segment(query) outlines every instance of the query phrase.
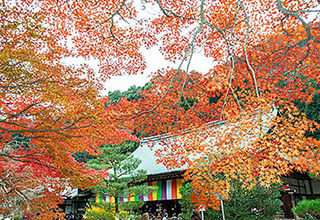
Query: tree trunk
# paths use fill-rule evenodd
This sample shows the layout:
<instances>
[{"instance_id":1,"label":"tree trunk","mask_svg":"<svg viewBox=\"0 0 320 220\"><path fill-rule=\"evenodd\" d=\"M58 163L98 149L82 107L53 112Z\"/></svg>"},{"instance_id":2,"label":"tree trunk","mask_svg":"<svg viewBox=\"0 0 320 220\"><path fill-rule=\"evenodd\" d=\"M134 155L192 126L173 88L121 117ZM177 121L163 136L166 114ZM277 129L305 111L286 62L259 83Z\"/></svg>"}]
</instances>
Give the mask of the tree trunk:
<instances>
[{"instance_id":1,"label":"tree trunk","mask_svg":"<svg viewBox=\"0 0 320 220\"><path fill-rule=\"evenodd\" d=\"M117 217L119 213L119 207L118 200L118 196L115 196L115 212Z\"/></svg>"}]
</instances>

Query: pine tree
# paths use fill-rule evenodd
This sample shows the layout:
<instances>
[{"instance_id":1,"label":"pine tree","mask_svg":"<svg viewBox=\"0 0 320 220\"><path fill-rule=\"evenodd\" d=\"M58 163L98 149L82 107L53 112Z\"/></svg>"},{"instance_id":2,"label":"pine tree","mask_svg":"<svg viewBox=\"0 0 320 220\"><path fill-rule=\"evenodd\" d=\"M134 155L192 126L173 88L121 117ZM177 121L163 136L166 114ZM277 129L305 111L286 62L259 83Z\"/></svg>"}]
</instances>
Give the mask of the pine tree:
<instances>
[{"instance_id":1,"label":"pine tree","mask_svg":"<svg viewBox=\"0 0 320 220\"><path fill-rule=\"evenodd\" d=\"M136 148L136 142L125 142L120 145L102 145L100 149L103 152L97 156L97 158L89 160L86 165L97 170L108 169L110 173L107 179L103 180L100 185L93 188L93 191L100 194L113 197L115 202L115 210L117 217L119 213L119 197L127 197L132 194L142 196L147 194L153 190L153 187L149 187L145 185L137 185L146 180L146 170L138 169L138 165L142 162L138 159L129 154ZM143 205L143 202L135 204L139 206Z\"/></svg>"}]
</instances>

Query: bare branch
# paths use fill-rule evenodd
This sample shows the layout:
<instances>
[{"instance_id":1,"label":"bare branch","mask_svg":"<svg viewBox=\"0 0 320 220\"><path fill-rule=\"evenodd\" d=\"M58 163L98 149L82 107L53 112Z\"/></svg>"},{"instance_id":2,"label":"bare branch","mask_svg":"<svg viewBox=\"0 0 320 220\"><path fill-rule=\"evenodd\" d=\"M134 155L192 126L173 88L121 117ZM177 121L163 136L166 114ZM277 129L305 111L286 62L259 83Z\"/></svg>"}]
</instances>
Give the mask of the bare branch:
<instances>
[{"instance_id":1,"label":"bare branch","mask_svg":"<svg viewBox=\"0 0 320 220\"><path fill-rule=\"evenodd\" d=\"M254 82L255 90L257 98L258 97L260 96L259 93L259 91L256 76L255 72L251 66L250 62L249 61L247 50L248 39L250 30L249 19L248 15L247 14L246 10L243 5L241 1L242 0L239 0L240 6L242 9L244 13L246 19L247 27L247 32L245 40L244 49L246 60L246 62L250 71L250 72L252 75Z\"/></svg>"},{"instance_id":2,"label":"bare branch","mask_svg":"<svg viewBox=\"0 0 320 220\"><path fill-rule=\"evenodd\" d=\"M200 25L194 34L189 46L185 54L186 57L187 53L191 47L191 52L187 66L184 79L183 84L181 88L179 100L178 110L177 115L180 111L181 105L181 100L183 93L184 88L185 88L187 77L188 77L189 69L194 52L194 43L197 36L203 28L205 21L204 12L203 14L204 4L204 0L201 1L200 10L200 14L201 18ZM178 117L177 118L178 120Z\"/></svg>"},{"instance_id":3,"label":"bare branch","mask_svg":"<svg viewBox=\"0 0 320 220\"><path fill-rule=\"evenodd\" d=\"M304 27L307 34L307 39L305 40L309 41L311 39L319 43L320 41L316 39L311 36L311 32L310 27L303 18L298 15L299 11L297 12L291 11L285 8L284 7L281 1L282 0L277 0L277 6L280 11L285 14L289 16L293 16L294 17L301 22ZM300 42L302 42L301 40Z\"/></svg>"},{"instance_id":4,"label":"bare branch","mask_svg":"<svg viewBox=\"0 0 320 220\"><path fill-rule=\"evenodd\" d=\"M168 17L175 17L184 19L189 20L195 20L195 18L193 17L185 17L178 14L172 11L173 10L166 9L162 6L159 0L156 0L157 3L161 11Z\"/></svg>"},{"instance_id":5,"label":"bare branch","mask_svg":"<svg viewBox=\"0 0 320 220\"><path fill-rule=\"evenodd\" d=\"M21 156L17 157L12 155L1 153L0 152L0 156L9 158L14 161L26 163L32 163L46 167L50 169L56 170L57 168L46 164L41 162L38 161L40 160L35 160L35 158L32 158L24 157L25 159L21 159ZM31 159L33 160L24 160L26 159Z\"/></svg>"}]
</instances>

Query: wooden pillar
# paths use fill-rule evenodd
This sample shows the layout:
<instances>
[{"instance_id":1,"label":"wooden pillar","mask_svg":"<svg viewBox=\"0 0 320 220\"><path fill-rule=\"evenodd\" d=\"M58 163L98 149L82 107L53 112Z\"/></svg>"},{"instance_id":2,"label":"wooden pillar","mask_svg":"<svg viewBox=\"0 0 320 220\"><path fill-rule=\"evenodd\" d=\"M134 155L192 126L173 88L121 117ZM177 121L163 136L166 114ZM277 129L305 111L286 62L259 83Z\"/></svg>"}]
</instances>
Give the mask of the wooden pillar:
<instances>
[{"instance_id":1,"label":"wooden pillar","mask_svg":"<svg viewBox=\"0 0 320 220\"><path fill-rule=\"evenodd\" d=\"M312 200L313 199L315 198L312 184L312 180L310 178L308 179L309 187Z\"/></svg>"}]
</instances>

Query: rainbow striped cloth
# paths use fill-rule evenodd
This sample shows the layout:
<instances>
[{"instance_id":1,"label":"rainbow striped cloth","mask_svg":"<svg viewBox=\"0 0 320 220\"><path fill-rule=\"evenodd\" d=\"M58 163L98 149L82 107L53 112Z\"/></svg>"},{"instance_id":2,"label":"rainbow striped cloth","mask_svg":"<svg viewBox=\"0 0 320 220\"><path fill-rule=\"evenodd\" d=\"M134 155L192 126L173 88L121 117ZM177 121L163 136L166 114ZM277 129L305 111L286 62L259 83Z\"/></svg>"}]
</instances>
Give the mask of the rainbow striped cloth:
<instances>
[{"instance_id":1,"label":"rainbow striped cloth","mask_svg":"<svg viewBox=\"0 0 320 220\"><path fill-rule=\"evenodd\" d=\"M141 201L153 201L166 200L170 200L181 199L180 188L181 190L182 184L182 179L172 179L168 180L158 181L144 183L145 185L157 187L157 190L147 195L142 196L136 195L130 195L127 197L122 197L118 198L119 203L120 202ZM114 202L114 197L110 196L104 196L100 194L96 194L96 202Z\"/></svg>"}]
</instances>

